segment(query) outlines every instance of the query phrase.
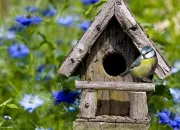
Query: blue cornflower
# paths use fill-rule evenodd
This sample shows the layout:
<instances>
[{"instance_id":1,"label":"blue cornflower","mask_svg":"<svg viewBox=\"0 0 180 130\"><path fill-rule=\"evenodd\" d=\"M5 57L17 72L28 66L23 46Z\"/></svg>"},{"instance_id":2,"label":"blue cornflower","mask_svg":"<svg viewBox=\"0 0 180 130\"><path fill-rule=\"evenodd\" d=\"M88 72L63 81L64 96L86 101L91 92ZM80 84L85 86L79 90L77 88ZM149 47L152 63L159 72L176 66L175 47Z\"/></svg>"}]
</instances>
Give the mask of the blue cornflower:
<instances>
[{"instance_id":1,"label":"blue cornflower","mask_svg":"<svg viewBox=\"0 0 180 130\"><path fill-rule=\"evenodd\" d=\"M57 23L62 25L65 26L69 27L70 26L73 24L74 18L72 16L68 16L66 17L60 17L57 19Z\"/></svg>"},{"instance_id":2,"label":"blue cornflower","mask_svg":"<svg viewBox=\"0 0 180 130\"><path fill-rule=\"evenodd\" d=\"M159 123L162 124L166 124L170 126L175 130L179 130L180 126L180 118L176 113L175 115L169 111L165 109L163 112L159 112L158 114L160 119L159 118Z\"/></svg>"},{"instance_id":3,"label":"blue cornflower","mask_svg":"<svg viewBox=\"0 0 180 130\"><path fill-rule=\"evenodd\" d=\"M44 100L39 97L39 96L31 94L25 94L23 98L20 102L20 105L24 107L24 109L31 113L32 112L38 107L42 106L44 104Z\"/></svg>"},{"instance_id":4,"label":"blue cornflower","mask_svg":"<svg viewBox=\"0 0 180 130\"><path fill-rule=\"evenodd\" d=\"M42 72L45 70L45 66L46 65L42 64L38 67L37 71L41 73Z\"/></svg>"},{"instance_id":5,"label":"blue cornflower","mask_svg":"<svg viewBox=\"0 0 180 130\"><path fill-rule=\"evenodd\" d=\"M84 21L78 25L78 27L85 31L88 29L91 23L92 22L86 21Z\"/></svg>"},{"instance_id":6,"label":"blue cornflower","mask_svg":"<svg viewBox=\"0 0 180 130\"><path fill-rule=\"evenodd\" d=\"M178 124L179 129L180 127L180 118L177 113L176 115L175 113L174 119Z\"/></svg>"},{"instance_id":7,"label":"blue cornflower","mask_svg":"<svg viewBox=\"0 0 180 130\"><path fill-rule=\"evenodd\" d=\"M37 73L36 80L40 81L41 80L50 81L48 80L53 79L54 75L54 72L55 66L51 65L46 65L46 66L43 64L41 64L37 69Z\"/></svg>"},{"instance_id":8,"label":"blue cornflower","mask_svg":"<svg viewBox=\"0 0 180 130\"><path fill-rule=\"evenodd\" d=\"M54 100L55 100L55 105L56 105L62 102L71 104L75 103L75 102L79 95L79 92L73 92L70 90L63 90L59 92L52 92Z\"/></svg>"},{"instance_id":9,"label":"blue cornflower","mask_svg":"<svg viewBox=\"0 0 180 130\"><path fill-rule=\"evenodd\" d=\"M32 24L38 24L42 22L42 18L38 16L19 16L15 18L15 21L21 25L25 26L26 27L27 27Z\"/></svg>"},{"instance_id":10,"label":"blue cornflower","mask_svg":"<svg viewBox=\"0 0 180 130\"><path fill-rule=\"evenodd\" d=\"M170 120L168 124L175 130L179 130L179 127L177 121L173 120Z\"/></svg>"},{"instance_id":11,"label":"blue cornflower","mask_svg":"<svg viewBox=\"0 0 180 130\"><path fill-rule=\"evenodd\" d=\"M84 5L93 4L97 3L99 0L82 0L82 2Z\"/></svg>"},{"instance_id":12,"label":"blue cornflower","mask_svg":"<svg viewBox=\"0 0 180 130\"><path fill-rule=\"evenodd\" d=\"M170 92L172 95L175 102L180 103L180 89L176 88L170 88Z\"/></svg>"},{"instance_id":13,"label":"blue cornflower","mask_svg":"<svg viewBox=\"0 0 180 130\"><path fill-rule=\"evenodd\" d=\"M8 30L12 32L20 32L24 30L26 28L24 26L17 24L18 25L11 26Z\"/></svg>"},{"instance_id":14,"label":"blue cornflower","mask_svg":"<svg viewBox=\"0 0 180 130\"><path fill-rule=\"evenodd\" d=\"M168 124L170 120L171 112L165 109L163 112L159 112L158 115L160 119L159 118L159 123L162 124Z\"/></svg>"},{"instance_id":15,"label":"blue cornflower","mask_svg":"<svg viewBox=\"0 0 180 130\"><path fill-rule=\"evenodd\" d=\"M15 44L11 45L8 49L8 50L10 54L13 58L19 58L24 57L28 55L30 51L28 47L24 44Z\"/></svg>"},{"instance_id":16,"label":"blue cornflower","mask_svg":"<svg viewBox=\"0 0 180 130\"><path fill-rule=\"evenodd\" d=\"M35 6L28 6L24 9L29 13L34 13L38 11L38 8Z\"/></svg>"},{"instance_id":17,"label":"blue cornflower","mask_svg":"<svg viewBox=\"0 0 180 130\"><path fill-rule=\"evenodd\" d=\"M45 10L42 12L43 16L53 17L54 16L58 13L57 9L55 9L51 7L49 7L49 8Z\"/></svg>"}]
</instances>

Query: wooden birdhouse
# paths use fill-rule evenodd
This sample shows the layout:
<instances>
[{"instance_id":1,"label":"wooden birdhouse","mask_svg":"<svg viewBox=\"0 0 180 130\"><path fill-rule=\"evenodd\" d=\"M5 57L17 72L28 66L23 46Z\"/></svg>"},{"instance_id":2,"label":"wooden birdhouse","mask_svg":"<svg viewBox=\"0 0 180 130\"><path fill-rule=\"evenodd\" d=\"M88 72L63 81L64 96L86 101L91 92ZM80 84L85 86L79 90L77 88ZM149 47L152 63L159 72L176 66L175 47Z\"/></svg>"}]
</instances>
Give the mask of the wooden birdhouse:
<instances>
[{"instance_id":1,"label":"wooden birdhouse","mask_svg":"<svg viewBox=\"0 0 180 130\"><path fill-rule=\"evenodd\" d=\"M120 76L140 55L139 48L141 48L148 45L153 47L156 52L158 60L158 64L155 72L159 78L163 79L169 75L170 75L171 71L170 67L156 48L153 43L148 37L148 35L144 32L142 28L136 21L134 17L129 10L126 4L123 0L109 0L105 6L96 17L89 28L77 44L72 50L60 68L59 73L67 77L74 75L79 75L82 81L76 81L76 87L82 89L82 92L80 106L80 111L77 119L74 123L73 130L145 130L149 128L150 118L148 117L147 96L146 92L154 91L155 87L154 83L145 83L128 74L124 76Z\"/></svg>"}]
</instances>

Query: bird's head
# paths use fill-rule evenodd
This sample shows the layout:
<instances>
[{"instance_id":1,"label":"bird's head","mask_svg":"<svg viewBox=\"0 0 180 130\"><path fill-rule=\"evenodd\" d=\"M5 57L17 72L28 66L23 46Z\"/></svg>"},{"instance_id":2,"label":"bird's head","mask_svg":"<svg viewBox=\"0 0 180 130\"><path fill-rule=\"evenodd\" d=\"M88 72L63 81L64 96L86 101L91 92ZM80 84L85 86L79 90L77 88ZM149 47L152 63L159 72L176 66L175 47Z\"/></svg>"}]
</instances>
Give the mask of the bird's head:
<instances>
[{"instance_id":1,"label":"bird's head","mask_svg":"<svg viewBox=\"0 0 180 130\"><path fill-rule=\"evenodd\" d=\"M156 53L154 49L150 46L146 46L142 48L141 51L141 59L146 59L154 57L156 57Z\"/></svg>"}]
</instances>

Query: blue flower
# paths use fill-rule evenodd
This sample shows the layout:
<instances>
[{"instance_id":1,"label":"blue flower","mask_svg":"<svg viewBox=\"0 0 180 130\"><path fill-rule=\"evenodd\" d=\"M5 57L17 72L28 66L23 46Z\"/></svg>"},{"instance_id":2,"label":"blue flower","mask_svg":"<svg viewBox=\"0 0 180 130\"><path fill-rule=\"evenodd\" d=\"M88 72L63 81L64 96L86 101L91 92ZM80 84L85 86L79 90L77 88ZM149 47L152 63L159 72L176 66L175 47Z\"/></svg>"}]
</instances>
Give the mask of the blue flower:
<instances>
[{"instance_id":1,"label":"blue flower","mask_svg":"<svg viewBox=\"0 0 180 130\"><path fill-rule=\"evenodd\" d=\"M69 27L70 26L73 24L74 18L70 16L66 16L68 17L60 17L57 19L57 23L62 25L65 26Z\"/></svg>"},{"instance_id":2,"label":"blue flower","mask_svg":"<svg viewBox=\"0 0 180 130\"><path fill-rule=\"evenodd\" d=\"M44 104L44 100L39 97L39 96L31 94L25 94L23 99L20 101L20 105L24 107L24 109L31 113L38 107L42 106Z\"/></svg>"},{"instance_id":3,"label":"blue flower","mask_svg":"<svg viewBox=\"0 0 180 130\"><path fill-rule=\"evenodd\" d=\"M23 26L18 24L14 26L11 26L8 30L12 32L20 32L24 30L26 28Z\"/></svg>"},{"instance_id":4,"label":"blue flower","mask_svg":"<svg viewBox=\"0 0 180 130\"><path fill-rule=\"evenodd\" d=\"M177 121L173 120L170 120L168 124L175 130L179 130L179 127Z\"/></svg>"},{"instance_id":5,"label":"blue flower","mask_svg":"<svg viewBox=\"0 0 180 130\"><path fill-rule=\"evenodd\" d=\"M82 2L84 5L93 4L97 3L99 0L82 0Z\"/></svg>"},{"instance_id":6,"label":"blue flower","mask_svg":"<svg viewBox=\"0 0 180 130\"><path fill-rule=\"evenodd\" d=\"M177 113L174 117L174 119L178 124L179 129L180 127L180 118Z\"/></svg>"},{"instance_id":7,"label":"blue flower","mask_svg":"<svg viewBox=\"0 0 180 130\"><path fill-rule=\"evenodd\" d=\"M10 54L13 58L19 58L24 57L28 55L30 51L28 47L24 44L15 44L11 45L8 49L8 50Z\"/></svg>"},{"instance_id":8,"label":"blue flower","mask_svg":"<svg viewBox=\"0 0 180 130\"><path fill-rule=\"evenodd\" d=\"M15 21L21 25L25 26L26 27L27 27L32 24L38 24L42 22L42 18L38 16L28 16L30 17L26 16L19 16L15 18Z\"/></svg>"},{"instance_id":9,"label":"blue flower","mask_svg":"<svg viewBox=\"0 0 180 130\"><path fill-rule=\"evenodd\" d=\"M38 11L38 8L34 6L27 6L25 9L26 11L30 13L34 13Z\"/></svg>"},{"instance_id":10,"label":"blue flower","mask_svg":"<svg viewBox=\"0 0 180 130\"><path fill-rule=\"evenodd\" d=\"M179 130L180 126L180 118L176 113L175 115L169 111L165 109L163 112L159 112L158 114L160 119L159 118L159 123L162 124L166 124L170 126L175 130Z\"/></svg>"},{"instance_id":11,"label":"blue flower","mask_svg":"<svg viewBox=\"0 0 180 130\"><path fill-rule=\"evenodd\" d=\"M170 88L170 93L172 94L173 98L176 103L180 103L180 89L176 88Z\"/></svg>"},{"instance_id":12,"label":"blue flower","mask_svg":"<svg viewBox=\"0 0 180 130\"><path fill-rule=\"evenodd\" d=\"M43 14L43 16L53 17L54 16L58 13L57 9L55 9L51 7L49 8L45 10L44 10L42 14Z\"/></svg>"},{"instance_id":13,"label":"blue flower","mask_svg":"<svg viewBox=\"0 0 180 130\"><path fill-rule=\"evenodd\" d=\"M60 103L65 103L74 104L79 95L79 92L73 92L69 90L63 90L59 92L52 92L54 100L55 100L55 105L59 104Z\"/></svg>"},{"instance_id":14,"label":"blue flower","mask_svg":"<svg viewBox=\"0 0 180 130\"><path fill-rule=\"evenodd\" d=\"M165 109L163 112L159 112L158 115L160 119L159 120L160 125L161 124L165 124L169 123L171 114L171 112Z\"/></svg>"},{"instance_id":15,"label":"blue flower","mask_svg":"<svg viewBox=\"0 0 180 130\"><path fill-rule=\"evenodd\" d=\"M37 73L36 80L40 81L41 80L49 81L50 80L54 78L54 72L55 66L53 65L46 65L46 66L43 64L41 64L37 69Z\"/></svg>"},{"instance_id":16,"label":"blue flower","mask_svg":"<svg viewBox=\"0 0 180 130\"><path fill-rule=\"evenodd\" d=\"M42 72L45 70L45 66L46 65L42 64L38 67L37 71L41 73Z\"/></svg>"},{"instance_id":17,"label":"blue flower","mask_svg":"<svg viewBox=\"0 0 180 130\"><path fill-rule=\"evenodd\" d=\"M86 21L84 21L78 25L78 27L85 31L88 29L91 23L92 22Z\"/></svg>"}]
</instances>

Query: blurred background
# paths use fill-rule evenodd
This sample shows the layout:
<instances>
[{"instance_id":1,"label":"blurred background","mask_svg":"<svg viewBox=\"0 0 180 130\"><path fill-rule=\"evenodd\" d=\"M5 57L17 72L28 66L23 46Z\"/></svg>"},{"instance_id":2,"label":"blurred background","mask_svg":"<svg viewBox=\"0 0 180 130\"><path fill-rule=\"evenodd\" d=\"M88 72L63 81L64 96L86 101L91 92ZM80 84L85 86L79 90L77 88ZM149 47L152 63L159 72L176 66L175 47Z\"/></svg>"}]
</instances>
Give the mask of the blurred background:
<instances>
[{"instance_id":1,"label":"blurred background","mask_svg":"<svg viewBox=\"0 0 180 130\"><path fill-rule=\"evenodd\" d=\"M75 90L74 81L77 77L72 77L67 79L58 75L57 71L67 55L88 28L100 9L102 9L107 0L22 0L0 0L0 105L0 129L25 130L72 130L72 123L77 117L79 100L78 98L79 92ZM150 113L153 119L152 121L151 130L158 130L165 129L170 130L174 128L168 124L161 125L159 122L158 112L168 108L173 114L180 113L180 89L180 30L180 2L177 0L127 0L130 9L140 24L146 31L172 67L172 75L166 79L162 80L158 79L155 75L154 80L156 83L156 91L152 96L150 100L149 107ZM71 100L70 94L74 94L76 99L70 101L63 97L67 90ZM59 97L56 94L62 95ZM58 98L63 98L62 101Z\"/></svg>"}]
</instances>

